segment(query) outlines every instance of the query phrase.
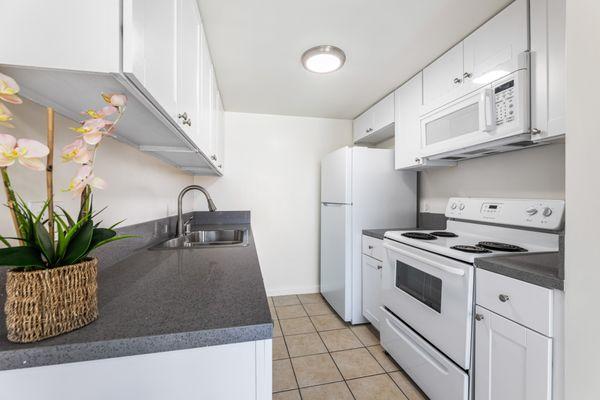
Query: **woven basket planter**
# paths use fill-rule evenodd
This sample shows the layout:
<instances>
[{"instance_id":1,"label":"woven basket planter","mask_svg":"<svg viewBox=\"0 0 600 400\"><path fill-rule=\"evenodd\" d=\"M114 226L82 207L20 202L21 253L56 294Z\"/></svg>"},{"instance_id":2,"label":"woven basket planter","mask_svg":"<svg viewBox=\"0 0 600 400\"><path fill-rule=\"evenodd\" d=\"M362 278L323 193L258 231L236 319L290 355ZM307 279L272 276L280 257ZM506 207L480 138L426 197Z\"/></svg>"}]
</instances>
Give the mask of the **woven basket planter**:
<instances>
[{"instance_id":1,"label":"woven basket planter","mask_svg":"<svg viewBox=\"0 0 600 400\"><path fill-rule=\"evenodd\" d=\"M33 342L59 335L83 327L98 318L97 297L97 259L93 258L77 264L42 270L28 272L8 271L6 285L7 297L5 305L7 336L9 341L21 343Z\"/></svg>"}]
</instances>

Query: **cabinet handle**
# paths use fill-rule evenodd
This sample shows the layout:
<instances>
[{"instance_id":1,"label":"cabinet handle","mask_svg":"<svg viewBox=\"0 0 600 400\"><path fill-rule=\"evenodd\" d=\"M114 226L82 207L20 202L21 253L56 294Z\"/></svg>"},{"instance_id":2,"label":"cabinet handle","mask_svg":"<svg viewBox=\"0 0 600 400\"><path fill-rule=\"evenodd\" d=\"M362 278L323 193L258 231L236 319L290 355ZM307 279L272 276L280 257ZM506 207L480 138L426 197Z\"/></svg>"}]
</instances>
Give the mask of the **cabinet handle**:
<instances>
[{"instance_id":1,"label":"cabinet handle","mask_svg":"<svg viewBox=\"0 0 600 400\"><path fill-rule=\"evenodd\" d=\"M219 164L218 167L220 169L222 169L222 164Z\"/></svg>"},{"instance_id":2,"label":"cabinet handle","mask_svg":"<svg viewBox=\"0 0 600 400\"><path fill-rule=\"evenodd\" d=\"M417 157L413 160L417 163L420 163L421 159L420 161L420 158Z\"/></svg>"},{"instance_id":3,"label":"cabinet handle","mask_svg":"<svg viewBox=\"0 0 600 400\"><path fill-rule=\"evenodd\" d=\"M459 78L454 78L453 82L456 84L458 84L462 82L463 81Z\"/></svg>"},{"instance_id":4,"label":"cabinet handle","mask_svg":"<svg viewBox=\"0 0 600 400\"><path fill-rule=\"evenodd\" d=\"M184 114L178 114L178 118L180 119L184 119L184 123L188 118L188 116L186 112L182 113Z\"/></svg>"},{"instance_id":5,"label":"cabinet handle","mask_svg":"<svg viewBox=\"0 0 600 400\"><path fill-rule=\"evenodd\" d=\"M540 135L542 133L540 129L534 128L531 131L532 135Z\"/></svg>"},{"instance_id":6,"label":"cabinet handle","mask_svg":"<svg viewBox=\"0 0 600 400\"><path fill-rule=\"evenodd\" d=\"M472 77L472 73L466 72L463 74L463 78L466 79L468 79Z\"/></svg>"},{"instance_id":7,"label":"cabinet handle","mask_svg":"<svg viewBox=\"0 0 600 400\"><path fill-rule=\"evenodd\" d=\"M484 315L482 314L480 314L476 313L475 318L478 321L480 321L484 319Z\"/></svg>"},{"instance_id":8,"label":"cabinet handle","mask_svg":"<svg viewBox=\"0 0 600 400\"><path fill-rule=\"evenodd\" d=\"M380 270L382 269L382 265L377 265L377 269Z\"/></svg>"},{"instance_id":9,"label":"cabinet handle","mask_svg":"<svg viewBox=\"0 0 600 400\"><path fill-rule=\"evenodd\" d=\"M210 158L214 161L218 160L217 159L217 156L213 154Z\"/></svg>"},{"instance_id":10,"label":"cabinet handle","mask_svg":"<svg viewBox=\"0 0 600 400\"><path fill-rule=\"evenodd\" d=\"M372 245L368 245L368 249L371 249L369 250L373 249L373 246Z\"/></svg>"},{"instance_id":11,"label":"cabinet handle","mask_svg":"<svg viewBox=\"0 0 600 400\"><path fill-rule=\"evenodd\" d=\"M188 125L190 128L192 124L191 119L187 118L189 119L187 119L183 121L183 125Z\"/></svg>"},{"instance_id":12,"label":"cabinet handle","mask_svg":"<svg viewBox=\"0 0 600 400\"><path fill-rule=\"evenodd\" d=\"M510 297L509 296L504 294L500 294L498 297L501 302L505 302L509 301Z\"/></svg>"}]
</instances>

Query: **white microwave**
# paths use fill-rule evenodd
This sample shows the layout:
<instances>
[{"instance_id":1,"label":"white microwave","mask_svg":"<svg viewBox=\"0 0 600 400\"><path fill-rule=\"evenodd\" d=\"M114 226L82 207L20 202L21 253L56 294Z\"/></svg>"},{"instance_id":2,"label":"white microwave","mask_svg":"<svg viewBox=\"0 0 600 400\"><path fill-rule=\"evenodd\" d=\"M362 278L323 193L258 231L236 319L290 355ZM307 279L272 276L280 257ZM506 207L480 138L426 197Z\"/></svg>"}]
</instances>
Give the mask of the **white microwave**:
<instances>
[{"instance_id":1,"label":"white microwave","mask_svg":"<svg viewBox=\"0 0 600 400\"><path fill-rule=\"evenodd\" d=\"M459 160L476 157L533 145L530 128L530 95L529 70L525 68L516 71L450 103L420 117L422 156L429 159Z\"/></svg>"}]
</instances>

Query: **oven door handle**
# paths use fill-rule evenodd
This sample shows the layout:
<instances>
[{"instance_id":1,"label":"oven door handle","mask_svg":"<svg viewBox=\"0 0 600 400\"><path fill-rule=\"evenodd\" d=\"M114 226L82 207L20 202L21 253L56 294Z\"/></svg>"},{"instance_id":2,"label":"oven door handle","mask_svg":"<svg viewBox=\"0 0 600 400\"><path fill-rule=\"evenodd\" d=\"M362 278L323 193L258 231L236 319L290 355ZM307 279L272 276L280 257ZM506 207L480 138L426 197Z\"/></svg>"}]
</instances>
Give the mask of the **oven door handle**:
<instances>
[{"instance_id":1,"label":"oven door handle","mask_svg":"<svg viewBox=\"0 0 600 400\"><path fill-rule=\"evenodd\" d=\"M416 260L439 269L450 274L458 276L465 276L465 271L461 269L457 268L450 267L441 263L437 262L415 254L412 254L403 250L388 244L384 242L383 246L387 249L399 253Z\"/></svg>"}]
</instances>

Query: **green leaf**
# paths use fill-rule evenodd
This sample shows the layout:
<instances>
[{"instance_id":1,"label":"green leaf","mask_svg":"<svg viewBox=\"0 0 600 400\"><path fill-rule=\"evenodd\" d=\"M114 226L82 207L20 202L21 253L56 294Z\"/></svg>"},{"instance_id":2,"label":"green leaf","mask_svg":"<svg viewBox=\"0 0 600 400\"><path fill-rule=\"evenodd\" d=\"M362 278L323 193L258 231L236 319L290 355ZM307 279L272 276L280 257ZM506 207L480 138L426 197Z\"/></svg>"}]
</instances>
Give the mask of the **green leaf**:
<instances>
[{"instance_id":1,"label":"green leaf","mask_svg":"<svg viewBox=\"0 0 600 400\"><path fill-rule=\"evenodd\" d=\"M136 235L119 235L121 236L116 236L109 239L107 239L98 243L93 248L97 248L109 243L112 242L124 239L131 238L142 238L142 236Z\"/></svg>"},{"instance_id":2,"label":"green leaf","mask_svg":"<svg viewBox=\"0 0 600 400\"><path fill-rule=\"evenodd\" d=\"M70 240L64 256L62 259L62 264L66 265L75 263L89 253L93 230L93 221L88 218L79 230L72 236L72 240Z\"/></svg>"},{"instance_id":3,"label":"green leaf","mask_svg":"<svg viewBox=\"0 0 600 400\"><path fill-rule=\"evenodd\" d=\"M58 206L58 207L63 213L68 222L70 227L75 225L75 222L68 212L65 209L60 206Z\"/></svg>"},{"instance_id":4,"label":"green leaf","mask_svg":"<svg viewBox=\"0 0 600 400\"><path fill-rule=\"evenodd\" d=\"M7 247L11 247L10 242L9 244L8 240L5 239L8 239L1 236L0 237L0 242L4 244Z\"/></svg>"},{"instance_id":5,"label":"green leaf","mask_svg":"<svg viewBox=\"0 0 600 400\"><path fill-rule=\"evenodd\" d=\"M126 219L122 219L124 220L121 220L115 223L111 226L107 229L109 229L113 230L114 229L119 225L123 223L123 222L127 220Z\"/></svg>"},{"instance_id":6,"label":"green leaf","mask_svg":"<svg viewBox=\"0 0 600 400\"><path fill-rule=\"evenodd\" d=\"M41 222L37 221L34 226L35 232L36 243L39 248L46 258L46 259L50 265L53 265L55 260L55 255L54 242L53 240L44 226Z\"/></svg>"},{"instance_id":7,"label":"green leaf","mask_svg":"<svg viewBox=\"0 0 600 400\"><path fill-rule=\"evenodd\" d=\"M102 228L94 228L93 231L92 237L90 245L90 250L94 248L100 243L116 236L116 232L110 229Z\"/></svg>"},{"instance_id":8,"label":"green leaf","mask_svg":"<svg viewBox=\"0 0 600 400\"><path fill-rule=\"evenodd\" d=\"M0 249L0 266L7 267L44 267L45 265L41 257L39 250L33 247L27 246L17 246L15 247L4 248Z\"/></svg>"}]
</instances>

